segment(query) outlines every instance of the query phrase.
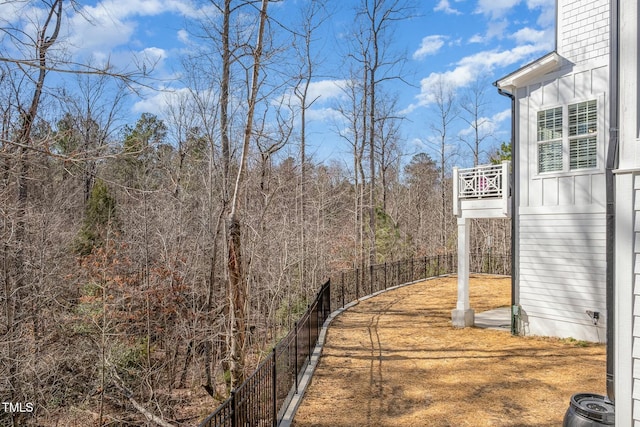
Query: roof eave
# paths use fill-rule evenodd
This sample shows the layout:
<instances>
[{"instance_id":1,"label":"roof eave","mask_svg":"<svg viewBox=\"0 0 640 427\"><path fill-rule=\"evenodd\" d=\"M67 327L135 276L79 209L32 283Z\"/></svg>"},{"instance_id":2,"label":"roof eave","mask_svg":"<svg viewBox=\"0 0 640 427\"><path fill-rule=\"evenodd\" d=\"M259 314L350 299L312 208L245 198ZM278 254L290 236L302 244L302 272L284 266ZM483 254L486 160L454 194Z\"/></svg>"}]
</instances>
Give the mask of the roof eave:
<instances>
[{"instance_id":1,"label":"roof eave","mask_svg":"<svg viewBox=\"0 0 640 427\"><path fill-rule=\"evenodd\" d=\"M561 62L561 57L554 51L526 65L504 77L496 81L494 85L500 89L512 92L516 88L524 86L528 82L554 71L560 68Z\"/></svg>"}]
</instances>

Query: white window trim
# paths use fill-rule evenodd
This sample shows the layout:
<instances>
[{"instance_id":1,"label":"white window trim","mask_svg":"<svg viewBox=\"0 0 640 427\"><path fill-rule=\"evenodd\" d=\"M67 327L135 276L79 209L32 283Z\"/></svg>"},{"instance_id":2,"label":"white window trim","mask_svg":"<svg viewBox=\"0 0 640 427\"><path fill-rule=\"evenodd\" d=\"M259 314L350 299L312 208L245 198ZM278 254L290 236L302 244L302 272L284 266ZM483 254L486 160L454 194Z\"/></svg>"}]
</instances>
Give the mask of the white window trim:
<instances>
[{"instance_id":1,"label":"white window trim","mask_svg":"<svg viewBox=\"0 0 640 427\"><path fill-rule=\"evenodd\" d=\"M531 159L530 163L531 167L534 172L533 179L538 178L538 179L550 177L583 175L600 173L604 171L604 130L605 108L604 94L576 99L569 101L564 104L559 104L543 106L533 112L532 117L535 142L532 146ZM590 168L570 169L570 139L575 139L576 137L569 137L569 127L568 106L594 100L596 101L597 122L596 141L596 166ZM562 106L562 116L563 120L562 133L562 170L543 172L539 172L538 145L551 141L538 141L538 112L549 110Z\"/></svg>"}]
</instances>

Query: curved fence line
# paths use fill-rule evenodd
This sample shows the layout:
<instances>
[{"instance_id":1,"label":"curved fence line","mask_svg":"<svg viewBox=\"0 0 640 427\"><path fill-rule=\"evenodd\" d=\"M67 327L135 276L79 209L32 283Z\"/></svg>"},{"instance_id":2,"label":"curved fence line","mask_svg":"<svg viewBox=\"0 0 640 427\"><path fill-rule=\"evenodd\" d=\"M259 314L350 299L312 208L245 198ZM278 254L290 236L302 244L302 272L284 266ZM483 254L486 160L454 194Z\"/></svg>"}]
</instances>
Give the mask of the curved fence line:
<instances>
[{"instance_id":1,"label":"curved fence line","mask_svg":"<svg viewBox=\"0 0 640 427\"><path fill-rule=\"evenodd\" d=\"M231 392L230 397L201 423L199 427L257 427L278 426L282 420L286 409L298 391L299 382L307 367L325 321L333 311L359 299L396 286L442 275L455 273L457 269L457 254L447 254L374 265L364 269L357 268L341 272L327 280L321 288L313 302L292 329L274 348L251 375L238 387ZM470 270L475 272L507 275L511 275L511 260L509 255L483 254L470 254Z\"/></svg>"}]
</instances>

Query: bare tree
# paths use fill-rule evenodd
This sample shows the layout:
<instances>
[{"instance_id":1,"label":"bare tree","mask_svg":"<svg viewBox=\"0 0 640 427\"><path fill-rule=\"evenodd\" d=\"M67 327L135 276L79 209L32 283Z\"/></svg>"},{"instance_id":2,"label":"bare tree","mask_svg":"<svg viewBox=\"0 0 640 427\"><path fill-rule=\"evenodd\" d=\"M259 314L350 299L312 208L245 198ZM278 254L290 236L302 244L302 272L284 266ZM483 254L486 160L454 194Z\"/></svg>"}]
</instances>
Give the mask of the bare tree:
<instances>
[{"instance_id":1,"label":"bare tree","mask_svg":"<svg viewBox=\"0 0 640 427\"><path fill-rule=\"evenodd\" d=\"M59 124L55 137L57 146L56 154L64 156L66 164L70 166L67 171L73 175L78 175L82 184L82 192L84 204L88 201L96 177L98 161L109 154L109 143L113 141L118 122L122 120L121 109L127 92L124 84L120 81L114 81L107 75L103 74L93 75L81 74L76 77L78 91L63 89L59 98L61 109L66 114Z\"/></svg>"},{"instance_id":2,"label":"bare tree","mask_svg":"<svg viewBox=\"0 0 640 427\"><path fill-rule=\"evenodd\" d=\"M261 62L263 58L264 37L267 20L267 7L270 0L262 0L256 43L252 50L252 60L250 86L247 102L248 111L245 123L241 157L230 204L230 211L228 217L228 252L230 319L232 337L230 350L231 360L231 383L233 387L243 381L245 361L247 284L243 269L241 229L241 215L239 201L240 192L245 179L247 159L249 154L249 148L253 134L254 114L257 101L260 82Z\"/></svg>"},{"instance_id":3,"label":"bare tree","mask_svg":"<svg viewBox=\"0 0 640 427\"><path fill-rule=\"evenodd\" d=\"M485 79L476 79L466 91L460 100L460 107L463 113L460 117L469 127L467 130L460 133L460 140L467 145L472 152L475 166L479 164L481 153L482 155L481 146L485 140L493 135L490 126L490 119L484 115L489 104L486 98L486 90L490 86Z\"/></svg>"},{"instance_id":4,"label":"bare tree","mask_svg":"<svg viewBox=\"0 0 640 427\"><path fill-rule=\"evenodd\" d=\"M49 51L57 41L62 25L62 0L57 0L49 5L45 18L38 27L31 46L36 54L35 58L26 58L26 65L21 58L0 58L7 66L19 63L18 68L25 71L21 78L33 82L28 95L23 100L20 93L21 81L6 82L15 90L14 96L17 103L12 106L18 111L18 122L14 130L2 142L5 149L5 185L10 186L9 181L12 174L15 180L12 186L15 192L13 199L15 203L14 217L7 221L13 224L14 233L5 236L4 267L4 294L6 323L5 327L6 349L1 362L9 367L8 389L10 401L22 401L26 379L19 366L19 362L22 358L21 352L28 348L25 342L25 337L31 335L38 341L40 336L40 328L37 313L29 313L29 308L25 305L28 294L27 286L36 285L36 295L41 295L39 282L29 280L33 273L27 268L28 222L27 214L29 198L29 187L31 151L38 148L33 142L32 138L48 70ZM11 426L18 422L18 415L11 413ZM7 74L17 76L12 69ZM25 331L30 325L33 333ZM15 174L9 173L12 168ZM15 166L9 164L13 161Z\"/></svg>"},{"instance_id":5,"label":"bare tree","mask_svg":"<svg viewBox=\"0 0 640 427\"><path fill-rule=\"evenodd\" d=\"M339 123L335 125L338 135L349 144L353 159L352 169L353 177L353 253L352 258L354 264L364 266L364 211L365 177L363 162L366 140L363 132L364 108L362 85L358 78L350 78L342 89L348 104L336 106L346 125Z\"/></svg>"},{"instance_id":6,"label":"bare tree","mask_svg":"<svg viewBox=\"0 0 640 427\"><path fill-rule=\"evenodd\" d=\"M417 254L432 254L433 250L441 245L441 224L438 205L441 201L440 184L440 171L435 161L426 153L419 153L414 155L404 169L405 177L405 191L406 195L402 200L403 212L401 217L407 228Z\"/></svg>"},{"instance_id":7,"label":"bare tree","mask_svg":"<svg viewBox=\"0 0 640 427\"><path fill-rule=\"evenodd\" d=\"M316 40L316 34L327 18L325 0L313 0L306 4L301 12L301 30L293 32L301 42L295 43L297 55L299 59L299 71L294 88L294 94L300 104L300 168L299 189L300 235L300 260L299 267L301 285L306 287L307 275L306 260L307 260L306 205L307 163L307 112L318 98L310 99L310 86L315 73L316 62L314 58L313 44Z\"/></svg>"},{"instance_id":8,"label":"bare tree","mask_svg":"<svg viewBox=\"0 0 640 427\"><path fill-rule=\"evenodd\" d=\"M404 62L404 57L394 52L390 47L393 40L393 25L408 17L411 10L406 0L362 0L357 10L356 18L360 26L356 33L355 37L358 41L358 50L351 53L362 68L363 78L363 106L365 113L363 120L363 134L368 146L369 158L368 224L369 246L369 264L376 264L376 185L375 181L376 173L376 161L375 157L376 139L376 122L381 119L377 97L380 87L389 80L402 80L402 66Z\"/></svg>"},{"instance_id":9,"label":"bare tree","mask_svg":"<svg viewBox=\"0 0 640 427\"><path fill-rule=\"evenodd\" d=\"M382 97L379 108L380 116L376 122L375 132L377 140L375 150L381 184L382 202L382 208L384 212L388 211L387 201L389 189L388 190L389 173L393 171L397 171L402 156L400 126L402 118L397 112L397 100L391 96Z\"/></svg>"},{"instance_id":10,"label":"bare tree","mask_svg":"<svg viewBox=\"0 0 640 427\"><path fill-rule=\"evenodd\" d=\"M447 236L448 236L447 218L451 216L450 211L447 206L447 187L446 183L447 161L451 155L450 138L449 133L451 125L458 116L458 111L455 104L454 91L447 84L441 75L433 89L434 101L433 107L434 113L434 120L430 127L435 136L434 144L438 152L440 167L440 204L441 208L440 215L441 222L440 237L440 245L441 249L446 249Z\"/></svg>"}]
</instances>

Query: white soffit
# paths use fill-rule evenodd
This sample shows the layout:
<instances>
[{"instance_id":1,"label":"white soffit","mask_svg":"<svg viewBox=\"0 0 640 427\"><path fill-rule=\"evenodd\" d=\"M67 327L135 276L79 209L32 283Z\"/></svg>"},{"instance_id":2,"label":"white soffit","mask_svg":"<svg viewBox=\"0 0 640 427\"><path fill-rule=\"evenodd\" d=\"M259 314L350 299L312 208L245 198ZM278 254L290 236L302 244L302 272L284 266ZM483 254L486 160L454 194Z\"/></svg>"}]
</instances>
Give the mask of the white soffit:
<instances>
[{"instance_id":1,"label":"white soffit","mask_svg":"<svg viewBox=\"0 0 640 427\"><path fill-rule=\"evenodd\" d=\"M498 88L509 90L524 86L528 82L558 69L560 68L561 58L556 52L552 52L530 63L497 81L495 84Z\"/></svg>"}]
</instances>

